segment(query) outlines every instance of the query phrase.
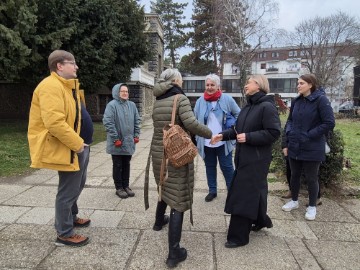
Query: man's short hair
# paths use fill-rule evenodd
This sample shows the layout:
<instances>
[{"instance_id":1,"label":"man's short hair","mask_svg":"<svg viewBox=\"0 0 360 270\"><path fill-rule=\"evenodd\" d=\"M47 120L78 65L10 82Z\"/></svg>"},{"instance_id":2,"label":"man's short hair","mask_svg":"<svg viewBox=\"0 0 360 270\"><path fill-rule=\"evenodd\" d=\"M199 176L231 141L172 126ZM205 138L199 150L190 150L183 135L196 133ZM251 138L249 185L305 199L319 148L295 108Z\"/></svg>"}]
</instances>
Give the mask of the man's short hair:
<instances>
[{"instance_id":1,"label":"man's short hair","mask_svg":"<svg viewBox=\"0 0 360 270\"><path fill-rule=\"evenodd\" d=\"M48 66L50 71L52 72L57 70L57 63L59 63L67 60L70 61L74 61L75 59L73 55L71 53L64 50L55 50L49 55L48 60Z\"/></svg>"}]
</instances>

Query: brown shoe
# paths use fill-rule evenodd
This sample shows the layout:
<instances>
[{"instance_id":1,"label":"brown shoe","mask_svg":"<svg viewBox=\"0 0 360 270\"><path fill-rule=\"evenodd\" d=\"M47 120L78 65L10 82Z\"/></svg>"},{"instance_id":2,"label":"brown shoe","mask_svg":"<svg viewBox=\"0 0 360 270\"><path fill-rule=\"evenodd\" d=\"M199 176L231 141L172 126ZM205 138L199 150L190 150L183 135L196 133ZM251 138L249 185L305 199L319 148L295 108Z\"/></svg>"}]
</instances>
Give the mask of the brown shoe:
<instances>
[{"instance_id":1,"label":"brown shoe","mask_svg":"<svg viewBox=\"0 0 360 270\"><path fill-rule=\"evenodd\" d=\"M124 189L128 196L130 197L134 197L135 195L135 193L128 187Z\"/></svg>"},{"instance_id":2,"label":"brown shoe","mask_svg":"<svg viewBox=\"0 0 360 270\"><path fill-rule=\"evenodd\" d=\"M116 191L116 195L121 198L124 199L128 198L129 197L127 193L124 189L119 189Z\"/></svg>"},{"instance_id":3,"label":"brown shoe","mask_svg":"<svg viewBox=\"0 0 360 270\"><path fill-rule=\"evenodd\" d=\"M90 224L91 220L90 219L86 219L78 218L74 221L74 227L88 227Z\"/></svg>"},{"instance_id":4,"label":"brown shoe","mask_svg":"<svg viewBox=\"0 0 360 270\"><path fill-rule=\"evenodd\" d=\"M292 196L291 191L288 191L287 193L281 196L281 198L288 199L290 199Z\"/></svg>"},{"instance_id":5,"label":"brown shoe","mask_svg":"<svg viewBox=\"0 0 360 270\"><path fill-rule=\"evenodd\" d=\"M64 245L77 247L82 246L88 244L89 240L89 238L81 235L75 234L72 236L68 237L64 237L58 236L56 241L55 244L57 246L66 246Z\"/></svg>"}]
</instances>

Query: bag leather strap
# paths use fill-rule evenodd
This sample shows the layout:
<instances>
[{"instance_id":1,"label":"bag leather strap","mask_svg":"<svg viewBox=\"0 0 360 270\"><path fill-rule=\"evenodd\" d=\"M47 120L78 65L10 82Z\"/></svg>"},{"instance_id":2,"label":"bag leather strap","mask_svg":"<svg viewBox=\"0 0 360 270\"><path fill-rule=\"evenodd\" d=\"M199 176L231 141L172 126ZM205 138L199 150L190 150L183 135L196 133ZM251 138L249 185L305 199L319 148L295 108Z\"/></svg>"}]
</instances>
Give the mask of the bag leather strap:
<instances>
[{"instance_id":1,"label":"bag leather strap","mask_svg":"<svg viewBox=\"0 0 360 270\"><path fill-rule=\"evenodd\" d=\"M168 160L165 156L165 149L163 146L163 156L161 164L160 174L159 189L159 194L158 201L161 201L162 199L162 186L165 181L166 181L167 177L167 168ZM180 94L176 94L174 99L173 104L171 120L171 125L173 126L175 123L175 118L177 102L179 95Z\"/></svg>"}]
</instances>

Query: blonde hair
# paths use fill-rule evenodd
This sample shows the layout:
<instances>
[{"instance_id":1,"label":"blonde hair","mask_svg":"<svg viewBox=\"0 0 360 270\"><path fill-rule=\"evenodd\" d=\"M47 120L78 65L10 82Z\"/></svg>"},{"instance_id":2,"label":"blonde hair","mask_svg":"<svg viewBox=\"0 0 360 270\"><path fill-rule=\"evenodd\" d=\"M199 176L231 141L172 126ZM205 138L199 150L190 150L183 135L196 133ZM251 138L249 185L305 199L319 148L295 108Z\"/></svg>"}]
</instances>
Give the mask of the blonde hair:
<instances>
[{"instance_id":1,"label":"blonde hair","mask_svg":"<svg viewBox=\"0 0 360 270\"><path fill-rule=\"evenodd\" d=\"M67 60L70 61L74 61L75 59L73 55L71 53L64 50L55 50L49 55L48 60L48 66L51 72L56 71L57 69L57 63L60 63Z\"/></svg>"},{"instance_id":2,"label":"blonde hair","mask_svg":"<svg viewBox=\"0 0 360 270\"><path fill-rule=\"evenodd\" d=\"M263 75L252 75L248 78L254 80L259 86L260 91L264 92L264 93L268 94L270 91L269 83L267 77Z\"/></svg>"},{"instance_id":3,"label":"blonde hair","mask_svg":"<svg viewBox=\"0 0 360 270\"><path fill-rule=\"evenodd\" d=\"M159 78L158 83L164 82L168 82L172 84L174 84L176 80L182 80L182 76L180 72L176 69L169 68L165 70L161 73L161 74Z\"/></svg>"}]
</instances>

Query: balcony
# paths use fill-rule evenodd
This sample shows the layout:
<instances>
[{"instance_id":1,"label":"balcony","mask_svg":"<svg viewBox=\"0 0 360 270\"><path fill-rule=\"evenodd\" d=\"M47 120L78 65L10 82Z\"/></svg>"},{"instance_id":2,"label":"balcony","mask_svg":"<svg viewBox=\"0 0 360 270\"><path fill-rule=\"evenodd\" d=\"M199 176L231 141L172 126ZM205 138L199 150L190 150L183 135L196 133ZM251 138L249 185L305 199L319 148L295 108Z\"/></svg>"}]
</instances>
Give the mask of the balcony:
<instances>
[{"instance_id":1,"label":"balcony","mask_svg":"<svg viewBox=\"0 0 360 270\"><path fill-rule=\"evenodd\" d=\"M276 73L280 70L279 69L275 67L271 67L266 69L266 73Z\"/></svg>"},{"instance_id":2,"label":"balcony","mask_svg":"<svg viewBox=\"0 0 360 270\"><path fill-rule=\"evenodd\" d=\"M298 73L300 70L300 68L296 67L290 67L286 68L286 71L289 73Z\"/></svg>"}]
</instances>

